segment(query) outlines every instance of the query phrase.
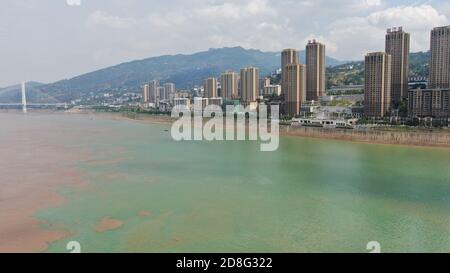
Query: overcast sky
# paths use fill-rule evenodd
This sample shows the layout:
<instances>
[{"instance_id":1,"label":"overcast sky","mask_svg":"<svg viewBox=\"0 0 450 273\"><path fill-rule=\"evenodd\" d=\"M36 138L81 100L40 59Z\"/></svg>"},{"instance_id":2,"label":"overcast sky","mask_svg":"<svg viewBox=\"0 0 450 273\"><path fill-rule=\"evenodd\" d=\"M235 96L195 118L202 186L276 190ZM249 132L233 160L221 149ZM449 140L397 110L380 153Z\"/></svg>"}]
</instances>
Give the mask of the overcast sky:
<instances>
[{"instance_id":1,"label":"overcast sky","mask_svg":"<svg viewBox=\"0 0 450 273\"><path fill-rule=\"evenodd\" d=\"M384 36L386 28L393 26L402 26L412 34L412 51L428 50L430 31L432 27L450 24L450 1L446 0L292 0L81 0L81 5L67 5L78 0L0 0L0 87L28 80L51 82L127 61L166 54L191 53L226 46L240 46L268 51L279 51L285 47L303 49L308 39L315 38L327 44L327 55L343 60L360 60L368 51L379 51L384 49Z\"/></svg>"}]
</instances>

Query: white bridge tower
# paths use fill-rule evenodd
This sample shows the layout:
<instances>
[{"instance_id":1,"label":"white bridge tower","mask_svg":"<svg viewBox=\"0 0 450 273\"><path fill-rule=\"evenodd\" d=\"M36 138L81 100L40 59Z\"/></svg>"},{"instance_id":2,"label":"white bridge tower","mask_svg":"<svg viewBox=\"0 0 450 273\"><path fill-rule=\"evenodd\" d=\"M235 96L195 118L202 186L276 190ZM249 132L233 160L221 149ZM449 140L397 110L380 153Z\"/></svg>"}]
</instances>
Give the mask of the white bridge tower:
<instances>
[{"instance_id":1,"label":"white bridge tower","mask_svg":"<svg viewBox=\"0 0 450 273\"><path fill-rule=\"evenodd\" d=\"M26 83L24 82L22 82L22 105L23 113L27 114L27 109L26 92Z\"/></svg>"}]
</instances>

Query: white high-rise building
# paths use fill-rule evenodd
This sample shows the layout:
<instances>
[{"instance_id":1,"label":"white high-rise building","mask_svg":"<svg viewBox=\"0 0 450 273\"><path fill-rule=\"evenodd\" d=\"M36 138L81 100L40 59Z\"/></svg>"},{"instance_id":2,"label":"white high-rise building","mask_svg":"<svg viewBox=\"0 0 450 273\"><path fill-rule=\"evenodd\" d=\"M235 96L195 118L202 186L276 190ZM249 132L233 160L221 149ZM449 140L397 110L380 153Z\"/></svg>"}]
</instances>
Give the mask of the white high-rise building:
<instances>
[{"instance_id":1,"label":"white high-rise building","mask_svg":"<svg viewBox=\"0 0 450 273\"><path fill-rule=\"evenodd\" d=\"M148 103L149 101L149 91L150 89L148 84L145 84L143 88L143 101L144 103Z\"/></svg>"}]
</instances>

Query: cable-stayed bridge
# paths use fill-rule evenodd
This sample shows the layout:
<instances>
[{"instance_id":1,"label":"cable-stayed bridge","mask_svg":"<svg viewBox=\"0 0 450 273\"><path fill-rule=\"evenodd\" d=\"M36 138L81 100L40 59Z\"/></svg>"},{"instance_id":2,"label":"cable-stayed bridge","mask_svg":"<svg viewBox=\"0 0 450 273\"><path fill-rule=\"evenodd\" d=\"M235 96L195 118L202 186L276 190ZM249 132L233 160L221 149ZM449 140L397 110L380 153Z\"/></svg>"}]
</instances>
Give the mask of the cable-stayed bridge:
<instances>
[{"instance_id":1,"label":"cable-stayed bridge","mask_svg":"<svg viewBox=\"0 0 450 273\"><path fill-rule=\"evenodd\" d=\"M67 108L69 104L65 103L29 103L27 102L26 89L26 82L22 82L21 89L21 95L22 99L21 103L0 103L0 107L22 107L23 112L27 114L27 111L28 107L53 108L53 107L60 108Z\"/></svg>"}]
</instances>

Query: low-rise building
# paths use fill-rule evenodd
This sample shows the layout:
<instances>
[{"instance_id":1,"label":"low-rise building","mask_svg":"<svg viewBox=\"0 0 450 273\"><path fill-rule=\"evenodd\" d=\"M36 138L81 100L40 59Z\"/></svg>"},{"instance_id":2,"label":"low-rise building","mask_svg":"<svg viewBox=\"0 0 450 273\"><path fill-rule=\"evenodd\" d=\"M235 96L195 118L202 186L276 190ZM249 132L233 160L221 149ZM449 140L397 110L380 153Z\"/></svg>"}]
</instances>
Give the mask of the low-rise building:
<instances>
[{"instance_id":1,"label":"low-rise building","mask_svg":"<svg viewBox=\"0 0 450 273\"><path fill-rule=\"evenodd\" d=\"M311 127L332 128L341 128L352 129L357 123L358 119L336 119L316 118L297 118L299 119L294 119L292 120L294 125L296 124L307 127Z\"/></svg>"},{"instance_id":2,"label":"low-rise building","mask_svg":"<svg viewBox=\"0 0 450 273\"><path fill-rule=\"evenodd\" d=\"M450 89L417 89L409 91L408 102L408 113L411 118L421 117L425 117L442 118L446 119L450 118Z\"/></svg>"},{"instance_id":3,"label":"low-rise building","mask_svg":"<svg viewBox=\"0 0 450 273\"><path fill-rule=\"evenodd\" d=\"M268 85L263 88L263 95L267 96L271 95L275 95L280 96L281 94L281 85Z\"/></svg>"},{"instance_id":4,"label":"low-rise building","mask_svg":"<svg viewBox=\"0 0 450 273\"><path fill-rule=\"evenodd\" d=\"M186 98L174 98L174 107L183 107L187 109L190 109L191 105L190 99Z\"/></svg>"},{"instance_id":5,"label":"low-rise building","mask_svg":"<svg viewBox=\"0 0 450 273\"><path fill-rule=\"evenodd\" d=\"M180 91L173 94L174 99L175 98L189 98L191 97L191 93L187 91Z\"/></svg>"},{"instance_id":6,"label":"low-rise building","mask_svg":"<svg viewBox=\"0 0 450 273\"><path fill-rule=\"evenodd\" d=\"M330 95L335 95L354 94L363 94L364 92L364 85L347 85L343 86L335 86L328 89L326 93Z\"/></svg>"},{"instance_id":7,"label":"low-rise building","mask_svg":"<svg viewBox=\"0 0 450 273\"><path fill-rule=\"evenodd\" d=\"M195 112L199 113L203 113L203 111L209 104L209 99L207 98L198 97L194 97L193 102L194 113Z\"/></svg>"},{"instance_id":8,"label":"low-rise building","mask_svg":"<svg viewBox=\"0 0 450 273\"><path fill-rule=\"evenodd\" d=\"M209 98L208 101L208 105L216 105L221 107L223 104L223 98L219 97L220 98Z\"/></svg>"},{"instance_id":9,"label":"low-rise building","mask_svg":"<svg viewBox=\"0 0 450 273\"><path fill-rule=\"evenodd\" d=\"M260 78L259 83L260 92L258 93L261 95L263 95L265 91L265 87L266 87L271 85L271 81L270 77L262 77L264 78Z\"/></svg>"}]
</instances>

